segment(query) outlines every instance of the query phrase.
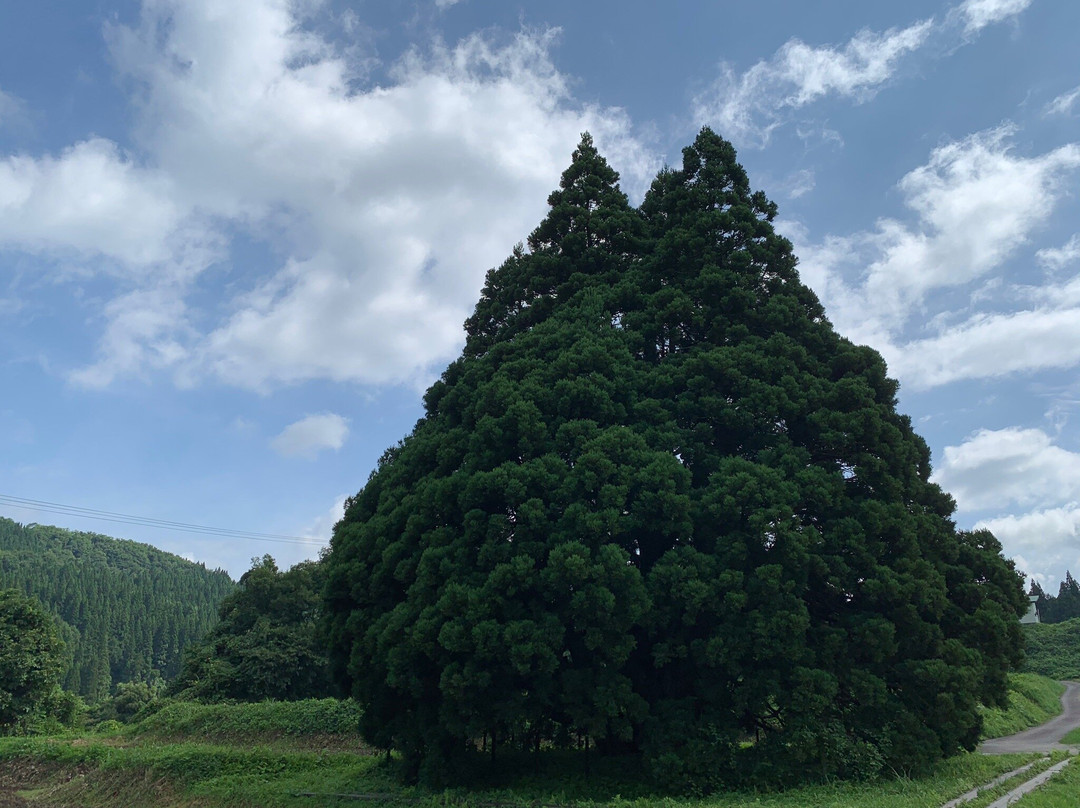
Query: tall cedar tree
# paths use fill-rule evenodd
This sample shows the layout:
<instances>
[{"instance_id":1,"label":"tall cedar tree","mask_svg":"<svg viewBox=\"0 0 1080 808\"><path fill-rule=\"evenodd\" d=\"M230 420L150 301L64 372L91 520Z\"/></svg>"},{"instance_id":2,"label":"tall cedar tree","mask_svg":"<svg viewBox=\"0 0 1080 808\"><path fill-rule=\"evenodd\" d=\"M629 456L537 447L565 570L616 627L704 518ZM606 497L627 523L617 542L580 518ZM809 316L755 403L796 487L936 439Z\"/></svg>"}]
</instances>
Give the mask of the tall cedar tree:
<instances>
[{"instance_id":1,"label":"tall cedar tree","mask_svg":"<svg viewBox=\"0 0 1080 808\"><path fill-rule=\"evenodd\" d=\"M1027 606L1020 579L990 533L959 534L950 520L954 502L929 480L929 449L895 408L897 388L878 353L837 336L813 293L799 282L791 244L772 230L776 206L750 187L731 145L706 128L685 152L683 170L661 172L638 211L630 208L613 172L585 135L550 202L550 214L501 267L491 271L467 330L466 349L425 395L426 414L399 445L387 451L335 530L328 566L327 611L334 674L365 705L364 731L375 744L401 749L413 772L438 779L474 746L581 740L642 750L659 776L704 787L750 773L863 775L885 765L908 770L975 744L981 724L976 704L1003 702L1006 672L1021 654L1017 617Z\"/></svg>"}]
</instances>

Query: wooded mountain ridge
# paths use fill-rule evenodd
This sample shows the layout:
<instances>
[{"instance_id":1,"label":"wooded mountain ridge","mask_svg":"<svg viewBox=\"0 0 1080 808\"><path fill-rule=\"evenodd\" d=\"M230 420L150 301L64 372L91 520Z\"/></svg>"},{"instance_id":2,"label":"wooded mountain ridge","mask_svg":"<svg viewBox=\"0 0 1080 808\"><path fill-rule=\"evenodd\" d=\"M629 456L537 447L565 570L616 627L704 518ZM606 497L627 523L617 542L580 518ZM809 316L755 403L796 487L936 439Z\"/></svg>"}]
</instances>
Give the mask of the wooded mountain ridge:
<instances>
[{"instance_id":1,"label":"wooded mountain ridge","mask_svg":"<svg viewBox=\"0 0 1080 808\"><path fill-rule=\"evenodd\" d=\"M61 685L94 703L108 696L116 683L174 677L179 672L184 648L201 639L218 620L218 604L237 587L228 574L139 542L36 524L23 524L0 517L0 588L15 588L37 599L59 619L69 661Z\"/></svg>"}]
</instances>

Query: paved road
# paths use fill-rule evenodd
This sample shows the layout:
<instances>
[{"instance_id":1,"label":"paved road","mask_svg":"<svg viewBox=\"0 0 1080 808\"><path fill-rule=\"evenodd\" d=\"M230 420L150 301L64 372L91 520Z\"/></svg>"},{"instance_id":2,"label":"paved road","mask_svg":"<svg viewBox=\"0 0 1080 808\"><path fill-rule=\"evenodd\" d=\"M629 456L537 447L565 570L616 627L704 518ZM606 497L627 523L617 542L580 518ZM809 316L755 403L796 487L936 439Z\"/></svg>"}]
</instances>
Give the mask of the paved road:
<instances>
[{"instance_id":1,"label":"paved road","mask_svg":"<svg viewBox=\"0 0 1080 808\"><path fill-rule=\"evenodd\" d=\"M1061 738L1070 731L1080 726L1080 682L1065 682L1066 690L1062 697L1063 712L1046 723L1014 735L985 741L979 746L979 751L985 754L1000 754L1030 752L1045 752L1067 749L1077 750L1077 746L1068 747L1060 743Z\"/></svg>"}]
</instances>

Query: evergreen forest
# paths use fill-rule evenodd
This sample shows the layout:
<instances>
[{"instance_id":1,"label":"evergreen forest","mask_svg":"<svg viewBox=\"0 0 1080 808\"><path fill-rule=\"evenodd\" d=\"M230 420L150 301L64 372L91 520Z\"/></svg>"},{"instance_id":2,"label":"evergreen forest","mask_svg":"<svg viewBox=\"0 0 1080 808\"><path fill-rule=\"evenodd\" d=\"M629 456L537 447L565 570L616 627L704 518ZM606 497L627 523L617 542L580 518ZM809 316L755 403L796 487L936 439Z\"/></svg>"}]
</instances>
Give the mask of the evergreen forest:
<instances>
[{"instance_id":1,"label":"evergreen forest","mask_svg":"<svg viewBox=\"0 0 1080 808\"><path fill-rule=\"evenodd\" d=\"M1065 577L1060 583L1056 597L1047 593L1037 581L1032 580L1029 595L1037 596L1036 607L1041 623L1058 623L1080 617L1080 584L1073 577L1070 571L1066 571Z\"/></svg>"},{"instance_id":2,"label":"evergreen forest","mask_svg":"<svg viewBox=\"0 0 1080 808\"><path fill-rule=\"evenodd\" d=\"M112 695L116 684L174 678L180 671L184 649L201 639L217 621L220 602L237 587L225 571L209 569L145 544L36 524L24 525L0 517L0 589L16 589L40 602L58 620L64 647L64 669L60 677L61 686L93 703Z\"/></svg>"}]
</instances>

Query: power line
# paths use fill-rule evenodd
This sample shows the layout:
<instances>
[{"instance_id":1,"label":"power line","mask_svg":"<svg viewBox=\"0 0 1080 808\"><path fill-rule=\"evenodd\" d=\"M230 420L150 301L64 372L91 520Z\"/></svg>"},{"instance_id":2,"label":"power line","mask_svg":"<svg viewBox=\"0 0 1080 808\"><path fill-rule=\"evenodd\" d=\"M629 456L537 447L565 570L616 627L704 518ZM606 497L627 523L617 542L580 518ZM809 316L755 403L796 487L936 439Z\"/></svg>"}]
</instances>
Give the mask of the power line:
<instances>
[{"instance_id":1,"label":"power line","mask_svg":"<svg viewBox=\"0 0 1080 808\"><path fill-rule=\"evenodd\" d=\"M31 499L4 494L0 494L0 503L31 510L134 525L206 535L257 541L311 545L327 545L326 540L277 534L263 533L200 525L113 512L58 503Z\"/></svg>"}]
</instances>

